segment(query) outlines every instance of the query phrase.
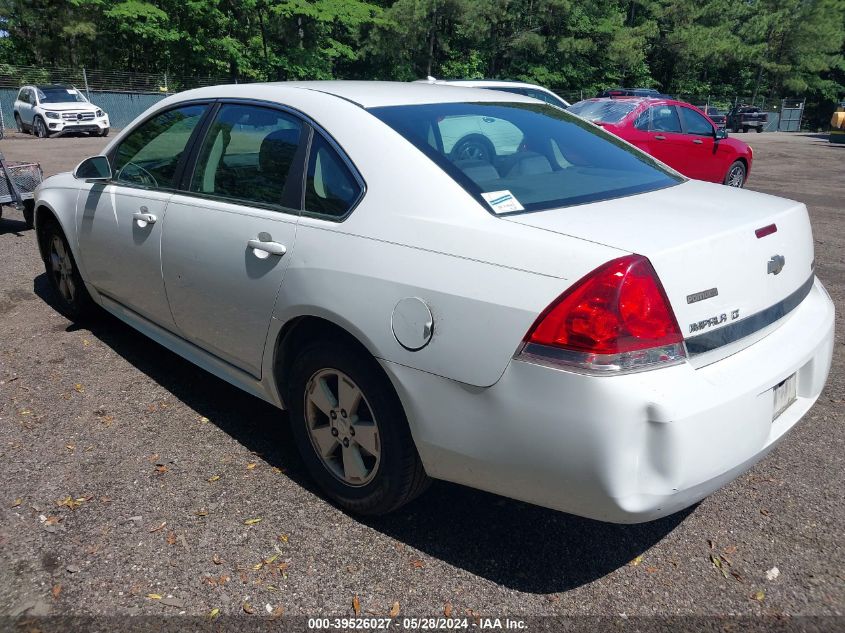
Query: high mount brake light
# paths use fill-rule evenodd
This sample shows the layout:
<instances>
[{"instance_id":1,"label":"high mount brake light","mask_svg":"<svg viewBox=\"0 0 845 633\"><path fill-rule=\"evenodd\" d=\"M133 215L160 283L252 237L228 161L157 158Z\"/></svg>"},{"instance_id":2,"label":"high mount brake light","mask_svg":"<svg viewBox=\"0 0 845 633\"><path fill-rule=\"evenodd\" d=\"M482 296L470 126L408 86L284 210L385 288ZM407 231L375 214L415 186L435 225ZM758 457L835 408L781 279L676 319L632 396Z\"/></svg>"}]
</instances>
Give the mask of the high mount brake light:
<instances>
[{"instance_id":1,"label":"high mount brake light","mask_svg":"<svg viewBox=\"0 0 845 633\"><path fill-rule=\"evenodd\" d=\"M686 355L681 332L663 288L650 262L640 255L629 255L604 264L577 282L559 297L541 314L525 337L525 344L516 357L524 360L571 367L591 373L605 374L648 369L658 365L680 362Z\"/></svg>"}]
</instances>

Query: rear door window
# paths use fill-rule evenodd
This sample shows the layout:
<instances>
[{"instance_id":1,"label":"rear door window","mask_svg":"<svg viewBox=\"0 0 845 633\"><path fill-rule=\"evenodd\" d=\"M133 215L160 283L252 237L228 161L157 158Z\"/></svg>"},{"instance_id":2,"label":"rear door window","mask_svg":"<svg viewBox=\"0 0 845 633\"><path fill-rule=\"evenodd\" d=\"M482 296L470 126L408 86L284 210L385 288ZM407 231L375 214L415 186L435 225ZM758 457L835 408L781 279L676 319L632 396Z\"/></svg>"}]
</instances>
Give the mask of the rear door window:
<instances>
[{"instance_id":1,"label":"rear door window","mask_svg":"<svg viewBox=\"0 0 845 633\"><path fill-rule=\"evenodd\" d=\"M673 106L667 105L660 105L651 107L651 131L658 132L681 133L682 129L677 109Z\"/></svg>"},{"instance_id":2,"label":"rear door window","mask_svg":"<svg viewBox=\"0 0 845 633\"><path fill-rule=\"evenodd\" d=\"M280 110L241 104L224 104L218 111L201 147L189 188L193 192L234 201L273 206L281 206L299 209L298 198L302 187L293 182L288 188L288 178L295 165L303 131L303 124L293 116Z\"/></svg>"}]
</instances>

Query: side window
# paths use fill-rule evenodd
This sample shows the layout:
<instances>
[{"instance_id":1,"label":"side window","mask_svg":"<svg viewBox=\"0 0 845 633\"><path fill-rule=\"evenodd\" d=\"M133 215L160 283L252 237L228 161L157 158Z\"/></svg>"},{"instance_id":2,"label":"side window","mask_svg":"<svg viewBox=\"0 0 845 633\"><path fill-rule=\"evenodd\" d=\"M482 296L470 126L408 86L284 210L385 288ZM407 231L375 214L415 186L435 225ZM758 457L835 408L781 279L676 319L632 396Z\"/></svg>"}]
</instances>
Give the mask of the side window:
<instances>
[{"instance_id":1,"label":"side window","mask_svg":"<svg viewBox=\"0 0 845 633\"><path fill-rule=\"evenodd\" d=\"M285 203L285 187L302 137L302 125L295 117L278 110L249 105L227 104L221 107L202 145L190 185L190 191L233 200L266 205L299 207L298 201Z\"/></svg>"},{"instance_id":2,"label":"side window","mask_svg":"<svg viewBox=\"0 0 845 633\"><path fill-rule=\"evenodd\" d=\"M679 117L675 106L660 105L651 107L652 115L652 121L651 130L657 132L665 132L682 133Z\"/></svg>"},{"instance_id":3,"label":"side window","mask_svg":"<svg viewBox=\"0 0 845 633\"><path fill-rule=\"evenodd\" d=\"M207 105L190 105L160 113L133 130L121 143L114 154L113 167L116 182L124 184L148 188L170 188L174 186L174 178L178 163L193 132L207 109Z\"/></svg>"},{"instance_id":4,"label":"side window","mask_svg":"<svg viewBox=\"0 0 845 633\"><path fill-rule=\"evenodd\" d=\"M305 208L307 212L334 217L342 217L350 211L361 195L361 188L350 170L332 146L319 134L315 132L310 153L307 172L305 195Z\"/></svg>"},{"instance_id":5,"label":"side window","mask_svg":"<svg viewBox=\"0 0 845 633\"><path fill-rule=\"evenodd\" d=\"M709 121L703 116L697 112L689 108L683 107L682 109L687 134L703 136L713 136L714 132L713 127Z\"/></svg>"},{"instance_id":6,"label":"side window","mask_svg":"<svg viewBox=\"0 0 845 633\"><path fill-rule=\"evenodd\" d=\"M635 128L639 130L645 131L649 130L650 121L651 117L651 109L647 109L639 115L636 119L634 123Z\"/></svg>"}]
</instances>

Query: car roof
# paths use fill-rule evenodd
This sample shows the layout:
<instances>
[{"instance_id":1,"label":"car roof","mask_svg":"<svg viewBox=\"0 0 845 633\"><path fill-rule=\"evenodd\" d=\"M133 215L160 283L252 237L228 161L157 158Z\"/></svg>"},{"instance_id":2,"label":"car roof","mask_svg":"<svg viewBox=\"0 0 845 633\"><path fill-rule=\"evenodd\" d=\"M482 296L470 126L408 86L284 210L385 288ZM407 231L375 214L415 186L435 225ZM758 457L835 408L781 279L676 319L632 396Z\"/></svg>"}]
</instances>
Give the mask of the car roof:
<instances>
[{"instance_id":1,"label":"car roof","mask_svg":"<svg viewBox=\"0 0 845 633\"><path fill-rule=\"evenodd\" d=\"M311 90L340 98L365 108L388 106L470 102L514 102L537 103L536 99L516 94L481 90L474 88L412 82L362 81L332 80L328 81L301 81L243 84L210 86L189 91L180 95L183 98L255 98L255 87L261 86L265 95L267 88L278 89L278 99L283 100L285 92L290 89Z\"/></svg>"},{"instance_id":2,"label":"car roof","mask_svg":"<svg viewBox=\"0 0 845 633\"><path fill-rule=\"evenodd\" d=\"M423 82L457 86L474 87L526 87L537 88L543 90L549 90L541 86L523 81L511 80L487 79L480 79L478 80L434 80L436 81L420 80Z\"/></svg>"},{"instance_id":3,"label":"car roof","mask_svg":"<svg viewBox=\"0 0 845 633\"><path fill-rule=\"evenodd\" d=\"M73 88L73 87L69 85L57 84L49 84L47 85L41 85L31 86L40 90L51 89L56 89L65 90Z\"/></svg>"}]
</instances>

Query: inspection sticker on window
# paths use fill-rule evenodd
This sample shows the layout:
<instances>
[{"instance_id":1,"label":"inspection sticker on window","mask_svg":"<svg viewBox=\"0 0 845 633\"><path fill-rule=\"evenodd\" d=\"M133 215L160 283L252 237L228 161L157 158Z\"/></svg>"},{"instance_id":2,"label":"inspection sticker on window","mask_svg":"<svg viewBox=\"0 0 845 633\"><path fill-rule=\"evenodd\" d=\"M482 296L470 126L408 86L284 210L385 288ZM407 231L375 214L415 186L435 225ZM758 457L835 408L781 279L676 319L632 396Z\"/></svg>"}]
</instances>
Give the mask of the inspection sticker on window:
<instances>
[{"instance_id":1,"label":"inspection sticker on window","mask_svg":"<svg viewBox=\"0 0 845 633\"><path fill-rule=\"evenodd\" d=\"M520 211L524 211L524 208L508 189L501 191L481 193L482 197L486 200L496 214Z\"/></svg>"}]
</instances>

